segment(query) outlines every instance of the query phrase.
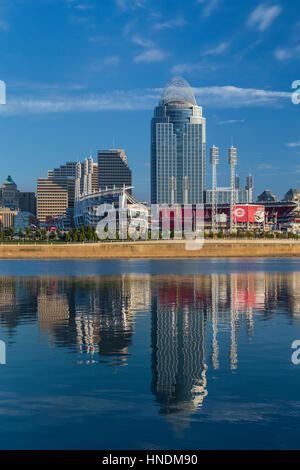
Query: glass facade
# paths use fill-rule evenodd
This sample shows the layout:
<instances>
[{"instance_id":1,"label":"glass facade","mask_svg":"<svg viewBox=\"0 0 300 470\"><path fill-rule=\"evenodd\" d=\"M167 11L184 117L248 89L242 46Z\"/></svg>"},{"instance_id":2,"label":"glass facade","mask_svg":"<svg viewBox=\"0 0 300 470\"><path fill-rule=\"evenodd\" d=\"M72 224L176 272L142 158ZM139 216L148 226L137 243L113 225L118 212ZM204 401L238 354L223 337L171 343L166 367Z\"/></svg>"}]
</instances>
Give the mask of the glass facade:
<instances>
[{"instance_id":1,"label":"glass facade","mask_svg":"<svg viewBox=\"0 0 300 470\"><path fill-rule=\"evenodd\" d=\"M217 204L230 204L231 198L231 189L229 188L218 188L216 192L217 198ZM239 204L245 204L253 202L250 197L249 192L248 190L236 189L236 202ZM206 190L206 201L204 201L208 204L212 204L212 190Z\"/></svg>"},{"instance_id":2,"label":"glass facade","mask_svg":"<svg viewBox=\"0 0 300 470\"><path fill-rule=\"evenodd\" d=\"M155 109L154 116L151 123L151 203L203 203L205 186L206 142L205 120L202 116L202 108L196 105L195 98L189 85L182 79L176 79L176 86L173 81L167 85L159 105Z\"/></svg>"}]
</instances>

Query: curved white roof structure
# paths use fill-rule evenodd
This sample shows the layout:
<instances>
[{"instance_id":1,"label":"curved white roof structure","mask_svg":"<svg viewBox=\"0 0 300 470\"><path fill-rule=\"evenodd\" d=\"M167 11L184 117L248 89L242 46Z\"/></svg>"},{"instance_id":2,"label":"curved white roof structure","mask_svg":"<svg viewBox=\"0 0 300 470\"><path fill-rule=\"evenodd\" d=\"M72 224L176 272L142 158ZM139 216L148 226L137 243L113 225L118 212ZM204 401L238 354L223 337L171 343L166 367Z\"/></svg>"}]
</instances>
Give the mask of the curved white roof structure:
<instances>
[{"instance_id":1,"label":"curved white roof structure","mask_svg":"<svg viewBox=\"0 0 300 470\"><path fill-rule=\"evenodd\" d=\"M181 101L186 102L192 105L196 106L197 104L194 93L191 87L186 80L180 77L176 77L168 82L161 96L160 105L165 105L175 101Z\"/></svg>"}]
</instances>

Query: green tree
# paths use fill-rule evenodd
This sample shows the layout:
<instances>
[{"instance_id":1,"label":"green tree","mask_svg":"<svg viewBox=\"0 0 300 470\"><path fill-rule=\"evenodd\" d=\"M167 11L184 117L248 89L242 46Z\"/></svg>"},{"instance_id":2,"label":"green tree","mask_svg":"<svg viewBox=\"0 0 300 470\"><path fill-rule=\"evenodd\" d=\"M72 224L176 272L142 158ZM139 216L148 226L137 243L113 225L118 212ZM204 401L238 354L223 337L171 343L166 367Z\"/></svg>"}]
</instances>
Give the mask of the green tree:
<instances>
[{"instance_id":1,"label":"green tree","mask_svg":"<svg viewBox=\"0 0 300 470\"><path fill-rule=\"evenodd\" d=\"M28 240L31 236L31 231L29 227L26 227L25 230L26 237Z\"/></svg>"},{"instance_id":2,"label":"green tree","mask_svg":"<svg viewBox=\"0 0 300 470\"><path fill-rule=\"evenodd\" d=\"M7 232L7 234L10 240L11 239L12 239L14 235L15 232L14 227L10 227Z\"/></svg>"},{"instance_id":3,"label":"green tree","mask_svg":"<svg viewBox=\"0 0 300 470\"><path fill-rule=\"evenodd\" d=\"M44 226L41 230L41 236L42 240L46 240L47 236L47 231L45 227Z\"/></svg>"}]
</instances>

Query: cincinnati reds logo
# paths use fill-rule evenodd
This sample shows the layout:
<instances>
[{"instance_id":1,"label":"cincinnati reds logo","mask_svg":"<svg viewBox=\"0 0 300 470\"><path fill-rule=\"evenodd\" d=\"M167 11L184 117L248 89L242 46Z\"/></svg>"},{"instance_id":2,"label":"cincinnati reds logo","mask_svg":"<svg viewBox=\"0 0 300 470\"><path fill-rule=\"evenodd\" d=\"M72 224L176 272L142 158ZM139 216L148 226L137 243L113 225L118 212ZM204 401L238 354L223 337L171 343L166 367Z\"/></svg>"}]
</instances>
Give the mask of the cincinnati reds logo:
<instances>
[{"instance_id":1,"label":"cincinnati reds logo","mask_svg":"<svg viewBox=\"0 0 300 470\"><path fill-rule=\"evenodd\" d=\"M241 208L237 208L234 212L235 216L238 217L244 217L245 215L245 210Z\"/></svg>"}]
</instances>

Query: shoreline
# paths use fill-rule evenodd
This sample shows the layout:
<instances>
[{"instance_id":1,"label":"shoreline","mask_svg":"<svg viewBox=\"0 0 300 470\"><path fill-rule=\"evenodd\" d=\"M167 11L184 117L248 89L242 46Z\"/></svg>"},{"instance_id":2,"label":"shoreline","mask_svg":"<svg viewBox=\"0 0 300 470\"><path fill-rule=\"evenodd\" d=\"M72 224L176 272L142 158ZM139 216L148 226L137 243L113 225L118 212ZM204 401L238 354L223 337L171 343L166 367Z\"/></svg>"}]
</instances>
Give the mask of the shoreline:
<instances>
[{"instance_id":1,"label":"shoreline","mask_svg":"<svg viewBox=\"0 0 300 470\"><path fill-rule=\"evenodd\" d=\"M291 257L300 257L300 241L286 240L206 240L200 249L192 244L196 242L188 242L188 250L185 241L179 240L164 241L160 240L148 241L139 241L135 242L129 241L120 242L116 241L110 242L88 243L52 244L0 244L0 259L4 260L13 259L114 259L153 259L216 258L249 258L254 257L258 258Z\"/></svg>"}]
</instances>

